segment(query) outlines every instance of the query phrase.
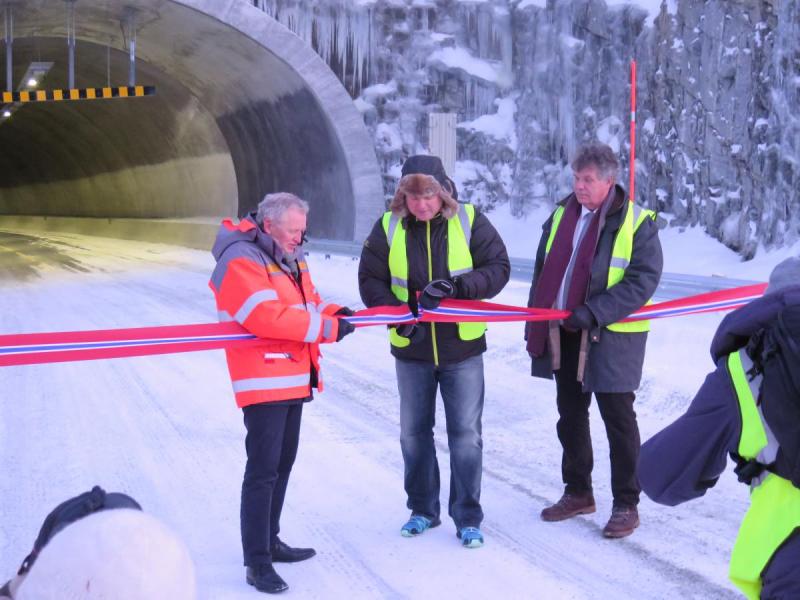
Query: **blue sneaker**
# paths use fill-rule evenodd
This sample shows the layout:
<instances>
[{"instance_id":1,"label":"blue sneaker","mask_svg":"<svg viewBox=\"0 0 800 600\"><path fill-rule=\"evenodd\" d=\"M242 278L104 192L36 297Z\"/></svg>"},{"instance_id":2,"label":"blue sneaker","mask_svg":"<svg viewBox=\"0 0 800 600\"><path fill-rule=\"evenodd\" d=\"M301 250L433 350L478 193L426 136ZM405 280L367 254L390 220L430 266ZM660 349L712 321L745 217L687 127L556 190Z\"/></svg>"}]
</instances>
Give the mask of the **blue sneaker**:
<instances>
[{"instance_id":1,"label":"blue sneaker","mask_svg":"<svg viewBox=\"0 0 800 600\"><path fill-rule=\"evenodd\" d=\"M463 527L457 532L457 536L461 541L462 545L467 548L478 548L484 545L484 538L479 528L475 527Z\"/></svg>"},{"instance_id":2,"label":"blue sneaker","mask_svg":"<svg viewBox=\"0 0 800 600\"><path fill-rule=\"evenodd\" d=\"M433 520L421 515L412 515L409 520L401 527L401 535L404 537L413 537L421 534L428 529L437 526L442 522L438 519Z\"/></svg>"}]
</instances>

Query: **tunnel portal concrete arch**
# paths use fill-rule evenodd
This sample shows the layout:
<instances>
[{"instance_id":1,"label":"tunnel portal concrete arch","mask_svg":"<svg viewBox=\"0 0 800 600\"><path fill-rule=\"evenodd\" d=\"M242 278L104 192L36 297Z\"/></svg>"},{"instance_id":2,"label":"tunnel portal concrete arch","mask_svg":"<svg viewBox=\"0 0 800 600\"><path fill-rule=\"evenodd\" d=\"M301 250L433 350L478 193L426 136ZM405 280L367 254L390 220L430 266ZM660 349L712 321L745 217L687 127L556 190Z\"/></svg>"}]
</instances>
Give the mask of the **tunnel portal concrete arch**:
<instances>
[{"instance_id":1,"label":"tunnel portal concrete arch","mask_svg":"<svg viewBox=\"0 0 800 600\"><path fill-rule=\"evenodd\" d=\"M282 190L296 193L310 202L309 233L318 238L362 240L384 206L382 184L372 142L358 111L335 75L308 45L272 18L243 0L76 0L76 87L106 86L109 69L114 76L113 86L127 83L127 55L120 24L127 10L135 9L137 28L137 83L156 85L156 97L139 99L26 104L0 127L0 213L7 215L162 218L241 216L252 210L265 193ZM30 60L54 61L43 88L67 88L64 0L30 0L15 3L14 84L20 80Z\"/></svg>"}]
</instances>

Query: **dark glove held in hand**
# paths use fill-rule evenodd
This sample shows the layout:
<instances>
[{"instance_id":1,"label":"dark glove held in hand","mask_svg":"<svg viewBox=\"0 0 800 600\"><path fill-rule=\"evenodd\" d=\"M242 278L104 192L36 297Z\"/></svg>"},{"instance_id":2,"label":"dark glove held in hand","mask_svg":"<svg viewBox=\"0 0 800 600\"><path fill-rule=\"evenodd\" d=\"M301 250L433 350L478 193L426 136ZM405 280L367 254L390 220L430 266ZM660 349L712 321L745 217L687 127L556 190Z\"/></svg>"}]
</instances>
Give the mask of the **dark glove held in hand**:
<instances>
[{"instance_id":1,"label":"dark glove held in hand","mask_svg":"<svg viewBox=\"0 0 800 600\"><path fill-rule=\"evenodd\" d=\"M453 298L456 294L456 287L452 281L443 279L438 279L430 282L424 289L419 299L419 303L423 309L431 310L438 307L442 299L447 298Z\"/></svg>"},{"instance_id":2,"label":"dark glove held in hand","mask_svg":"<svg viewBox=\"0 0 800 600\"><path fill-rule=\"evenodd\" d=\"M563 323L565 328L572 331L576 331L585 329L588 330L596 326L596 321L593 314L591 312L585 305L582 305L574 308L570 316L565 319Z\"/></svg>"},{"instance_id":3,"label":"dark glove held in hand","mask_svg":"<svg viewBox=\"0 0 800 600\"><path fill-rule=\"evenodd\" d=\"M347 317L352 316L355 314L353 310L348 307L344 306L334 313L334 315L345 316Z\"/></svg>"},{"instance_id":4,"label":"dark glove held in hand","mask_svg":"<svg viewBox=\"0 0 800 600\"><path fill-rule=\"evenodd\" d=\"M342 340L345 336L351 333L355 330L355 326L348 321L344 319L340 318L338 321L338 329L336 341L338 342Z\"/></svg>"},{"instance_id":5,"label":"dark glove held in hand","mask_svg":"<svg viewBox=\"0 0 800 600\"><path fill-rule=\"evenodd\" d=\"M400 336L408 339L413 344L420 342L425 338L425 329L417 324L404 324L396 327L396 333Z\"/></svg>"}]
</instances>

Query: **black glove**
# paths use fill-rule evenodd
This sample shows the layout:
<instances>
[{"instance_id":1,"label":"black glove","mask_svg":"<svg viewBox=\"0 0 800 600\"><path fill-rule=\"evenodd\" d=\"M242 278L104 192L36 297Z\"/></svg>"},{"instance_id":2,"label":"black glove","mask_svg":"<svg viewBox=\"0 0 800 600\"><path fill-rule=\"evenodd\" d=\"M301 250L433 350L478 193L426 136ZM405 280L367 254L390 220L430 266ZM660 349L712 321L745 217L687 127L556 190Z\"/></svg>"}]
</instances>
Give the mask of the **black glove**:
<instances>
[{"instance_id":1,"label":"black glove","mask_svg":"<svg viewBox=\"0 0 800 600\"><path fill-rule=\"evenodd\" d=\"M353 310L348 307L344 306L334 313L334 315L344 316L349 317L354 315L355 314Z\"/></svg>"},{"instance_id":2,"label":"black glove","mask_svg":"<svg viewBox=\"0 0 800 600\"><path fill-rule=\"evenodd\" d=\"M411 344L415 344L421 341L425 338L425 329L417 324L414 323L410 324L403 324L395 327L396 333L400 336L409 339Z\"/></svg>"},{"instance_id":3,"label":"black glove","mask_svg":"<svg viewBox=\"0 0 800 600\"><path fill-rule=\"evenodd\" d=\"M574 308L571 314L563 322L564 328L571 331L576 331L585 329L589 330L595 327L597 324L596 320L592 312L584 305L581 305Z\"/></svg>"},{"instance_id":4,"label":"black glove","mask_svg":"<svg viewBox=\"0 0 800 600\"><path fill-rule=\"evenodd\" d=\"M355 326L345 319L339 317L338 322L338 329L336 341L338 342L342 340L345 336L351 333L355 330Z\"/></svg>"},{"instance_id":5,"label":"black glove","mask_svg":"<svg viewBox=\"0 0 800 600\"><path fill-rule=\"evenodd\" d=\"M456 286L451 280L437 279L430 282L424 289L419 298L419 304L424 309L430 310L438 307L442 299L447 298L453 298L456 294Z\"/></svg>"}]
</instances>

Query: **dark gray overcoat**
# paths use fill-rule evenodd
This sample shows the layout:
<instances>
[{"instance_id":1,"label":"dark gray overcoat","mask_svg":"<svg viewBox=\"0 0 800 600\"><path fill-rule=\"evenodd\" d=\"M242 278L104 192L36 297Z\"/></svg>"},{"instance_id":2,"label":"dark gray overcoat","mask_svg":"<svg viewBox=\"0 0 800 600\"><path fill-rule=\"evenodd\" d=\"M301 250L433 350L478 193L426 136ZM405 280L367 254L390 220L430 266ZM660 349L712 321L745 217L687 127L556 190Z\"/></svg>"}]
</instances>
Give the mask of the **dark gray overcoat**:
<instances>
[{"instance_id":1,"label":"dark gray overcoat","mask_svg":"<svg viewBox=\"0 0 800 600\"><path fill-rule=\"evenodd\" d=\"M649 218L644 221L634 235L632 256L622 281L607 289L608 273L613 244L624 217L627 200L625 191L617 185L610 205L601 226L591 272L591 276L585 304L593 314L598 325L584 337L587 355L583 379L583 391L611 393L635 391L640 384L647 337L647 333L622 333L610 331L606 326L616 322L643 306L654 294L661 276L663 265L663 256L656 223ZM552 227L553 214L544 224L537 252L528 306L532 306L536 286L544 264L546 244ZM532 376L553 378L553 360L549 342L544 356L532 358ZM558 204L563 205L570 199L571 194Z\"/></svg>"}]
</instances>

